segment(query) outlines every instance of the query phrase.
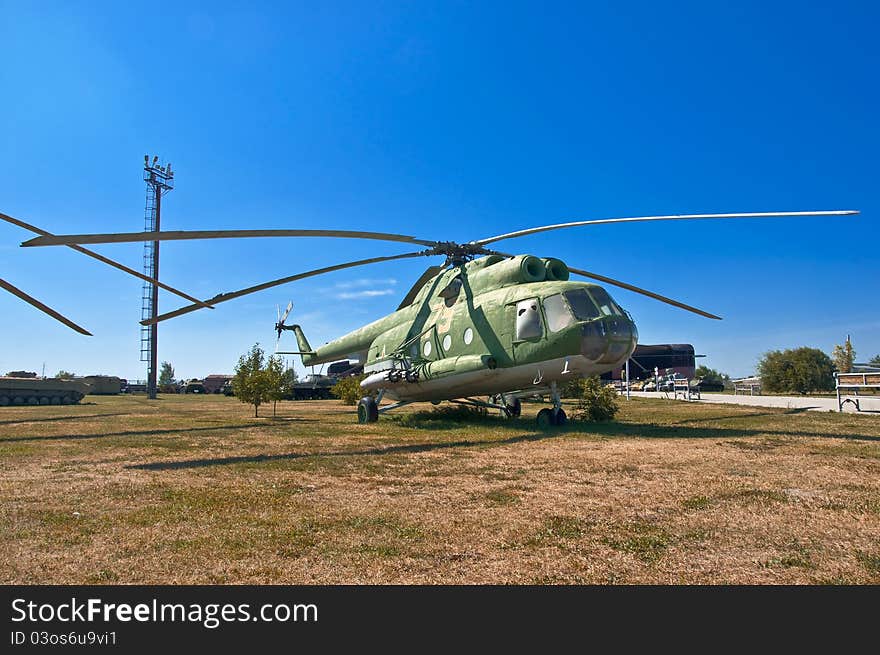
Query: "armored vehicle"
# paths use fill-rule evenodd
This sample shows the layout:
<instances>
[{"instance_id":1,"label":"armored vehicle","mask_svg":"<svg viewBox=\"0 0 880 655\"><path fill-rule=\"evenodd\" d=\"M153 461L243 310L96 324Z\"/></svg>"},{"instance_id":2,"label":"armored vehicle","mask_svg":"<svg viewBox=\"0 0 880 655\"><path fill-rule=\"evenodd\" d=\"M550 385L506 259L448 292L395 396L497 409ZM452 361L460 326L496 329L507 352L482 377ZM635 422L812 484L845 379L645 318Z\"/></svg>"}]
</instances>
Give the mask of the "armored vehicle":
<instances>
[{"instance_id":1,"label":"armored vehicle","mask_svg":"<svg viewBox=\"0 0 880 655\"><path fill-rule=\"evenodd\" d=\"M116 376L93 375L82 377L82 381L89 385L89 389L87 393L90 395L115 395L121 393L123 384L123 380Z\"/></svg>"},{"instance_id":2,"label":"armored vehicle","mask_svg":"<svg viewBox=\"0 0 880 655\"><path fill-rule=\"evenodd\" d=\"M293 385L287 397L290 400L326 400L331 398L331 388L338 382L338 378L320 374L310 374L305 376L304 380Z\"/></svg>"},{"instance_id":3,"label":"armored vehicle","mask_svg":"<svg viewBox=\"0 0 880 655\"><path fill-rule=\"evenodd\" d=\"M66 405L78 403L88 392L90 387L87 383L79 380L51 379L19 378L14 377L0 376L0 407L11 405Z\"/></svg>"}]
</instances>

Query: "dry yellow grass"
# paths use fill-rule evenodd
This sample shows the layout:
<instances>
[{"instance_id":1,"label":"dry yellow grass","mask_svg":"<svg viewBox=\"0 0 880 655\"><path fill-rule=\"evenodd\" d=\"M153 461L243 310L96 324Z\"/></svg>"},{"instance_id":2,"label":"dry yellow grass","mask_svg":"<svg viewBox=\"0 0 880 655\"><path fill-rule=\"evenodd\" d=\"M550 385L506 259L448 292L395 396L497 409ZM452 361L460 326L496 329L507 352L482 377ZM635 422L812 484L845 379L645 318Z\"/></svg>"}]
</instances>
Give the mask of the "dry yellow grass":
<instances>
[{"instance_id":1,"label":"dry yellow grass","mask_svg":"<svg viewBox=\"0 0 880 655\"><path fill-rule=\"evenodd\" d=\"M617 422L598 426L583 424L541 433L531 420L539 406L526 405L522 421L434 419L410 407L371 426L356 425L351 409L332 401L280 403L278 419L250 417L249 408L228 397L170 397L154 402L135 397L87 397L88 404L74 407L3 408L0 412L0 583L880 583L880 418L636 399L625 403Z\"/></svg>"}]
</instances>

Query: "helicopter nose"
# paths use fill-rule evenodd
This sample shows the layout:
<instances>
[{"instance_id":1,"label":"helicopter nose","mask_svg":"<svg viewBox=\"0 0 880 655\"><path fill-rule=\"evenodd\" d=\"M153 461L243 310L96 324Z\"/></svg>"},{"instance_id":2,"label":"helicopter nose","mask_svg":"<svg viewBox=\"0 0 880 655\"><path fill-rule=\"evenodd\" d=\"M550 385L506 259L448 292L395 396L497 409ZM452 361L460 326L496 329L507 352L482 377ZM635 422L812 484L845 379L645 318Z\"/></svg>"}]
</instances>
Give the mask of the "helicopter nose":
<instances>
[{"instance_id":1,"label":"helicopter nose","mask_svg":"<svg viewBox=\"0 0 880 655\"><path fill-rule=\"evenodd\" d=\"M614 316L601 318L582 324L581 352L586 358L598 363L609 364L614 364L625 361L632 353L635 348L637 334L634 323L626 316Z\"/></svg>"}]
</instances>

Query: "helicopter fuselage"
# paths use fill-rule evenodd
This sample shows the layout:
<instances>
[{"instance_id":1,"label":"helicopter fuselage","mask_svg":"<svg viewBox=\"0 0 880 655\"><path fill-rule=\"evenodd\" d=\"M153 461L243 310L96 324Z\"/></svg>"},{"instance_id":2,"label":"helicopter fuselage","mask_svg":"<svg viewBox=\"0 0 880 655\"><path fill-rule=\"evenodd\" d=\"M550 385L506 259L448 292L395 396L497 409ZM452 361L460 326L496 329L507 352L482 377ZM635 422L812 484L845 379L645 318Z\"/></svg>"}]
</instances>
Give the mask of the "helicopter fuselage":
<instances>
[{"instance_id":1,"label":"helicopter fuselage","mask_svg":"<svg viewBox=\"0 0 880 655\"><path fill-rule=\"evenodd\" d=\"M595 375L620 367L633 352L639 335L630 316L612 300L604 289L594 284L568 281L568 269L560 260L521 255L508 259L498 256L484 257L452 267L426 282L410 305L313 350L298 325L293 327L306 366L355 357L364 363L365 379L360 383L366 392L384 390L385 397L402 401L439 401L475 396L546 390L553 382L563 383L575 377Z\"/></svg>"}]
</instances>

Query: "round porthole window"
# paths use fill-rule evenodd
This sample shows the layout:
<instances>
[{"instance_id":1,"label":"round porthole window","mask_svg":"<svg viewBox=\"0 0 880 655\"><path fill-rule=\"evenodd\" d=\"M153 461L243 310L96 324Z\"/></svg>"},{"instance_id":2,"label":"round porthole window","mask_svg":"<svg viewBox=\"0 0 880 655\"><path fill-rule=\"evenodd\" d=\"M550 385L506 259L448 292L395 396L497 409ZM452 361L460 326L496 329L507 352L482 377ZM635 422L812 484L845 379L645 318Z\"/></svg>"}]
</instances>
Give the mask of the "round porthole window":
<instances>
[{"instance_id":1,"label":"round porthole window","mask_svg":"<svg viewBox=\"0 0 880 655\"><path fill-rule=\"evenodd\" d=\"M423 352L425 357L426 357L430 356L432 349L432 347L430 341L426 341L423 346Z\"/></svg>"},{"instance_id":2,"label":"round porthole window","mask_svg":"<svg viewBox=\"0 0 880 655\"><path fill-rule=\"evenodd\" d=\"M473 332L472 328L468 328L464 331L463 338L465 345L470 345L473 340Z\"/></svg>"},{"instance_id":3,"label":"round porthole window","mask_svg":"<svg viewBox=\"0 0 880 655\"><path fill-rule=\"evenodd\" d=\"M450 334L446 334L443 339L442 344L444 350L447 351L451 348L452 343L452 339Z\"/></svg>"}]
</instances>

